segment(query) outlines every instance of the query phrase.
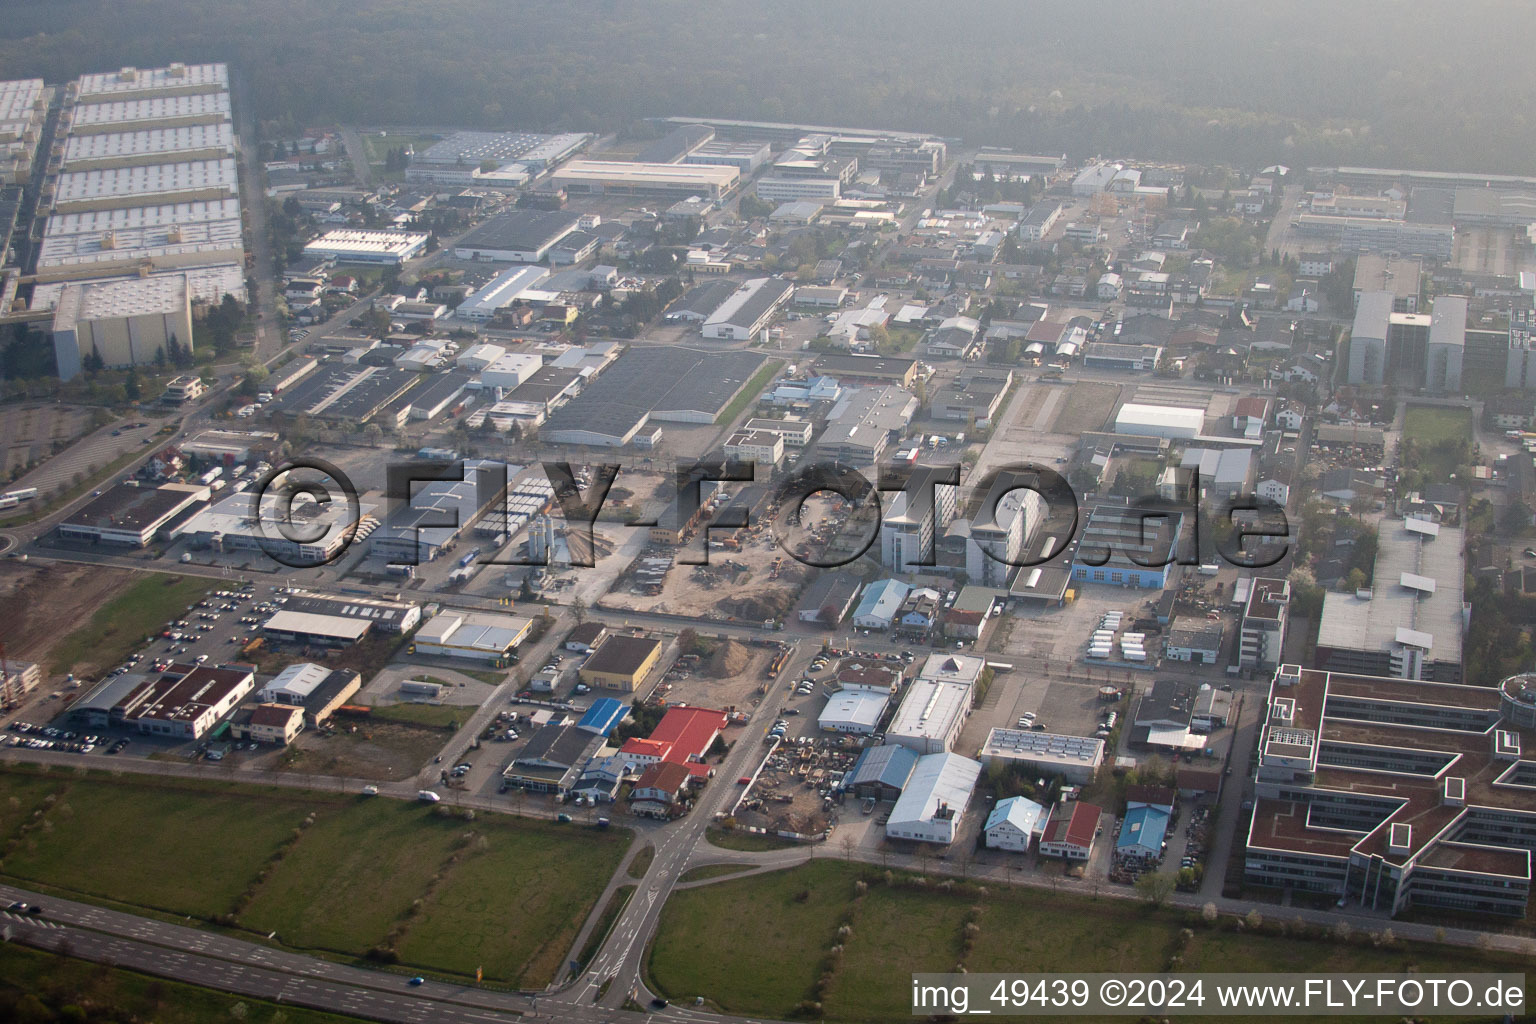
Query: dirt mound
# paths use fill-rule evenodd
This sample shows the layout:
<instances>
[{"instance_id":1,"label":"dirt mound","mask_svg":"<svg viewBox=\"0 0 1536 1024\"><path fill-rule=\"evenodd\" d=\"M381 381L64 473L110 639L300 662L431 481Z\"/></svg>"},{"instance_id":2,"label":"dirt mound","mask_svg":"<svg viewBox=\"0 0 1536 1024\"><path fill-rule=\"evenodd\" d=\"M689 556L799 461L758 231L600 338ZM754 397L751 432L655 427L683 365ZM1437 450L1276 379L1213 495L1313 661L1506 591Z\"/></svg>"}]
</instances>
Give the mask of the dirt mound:
<instances>
[{"instance_id":1,"label":"dirt mound","mask_svg":"<svg viewBox=\"0 0 1536 1024\"><path fill-rule=\"evenodd\" d=\"M780 618L786 613L792 604L792 595L782 589L767 589L753 596L734 599L724 599L716 603L717 608L726 614L748 622L759 622L763 620Z\"/></svg>"},{"instance_id":2,"label":"dirt mound","mask_svg":"<svg viewBox=\"0 0 1536 1024\"><path fill-rule=\"evenodd\" d=\"M723 679L737 676L745 671L751 660L751 653L745 646L734 640L726 640L717 647L707 663L706 670L711 677Z\"/></svg>"}]
</instances>

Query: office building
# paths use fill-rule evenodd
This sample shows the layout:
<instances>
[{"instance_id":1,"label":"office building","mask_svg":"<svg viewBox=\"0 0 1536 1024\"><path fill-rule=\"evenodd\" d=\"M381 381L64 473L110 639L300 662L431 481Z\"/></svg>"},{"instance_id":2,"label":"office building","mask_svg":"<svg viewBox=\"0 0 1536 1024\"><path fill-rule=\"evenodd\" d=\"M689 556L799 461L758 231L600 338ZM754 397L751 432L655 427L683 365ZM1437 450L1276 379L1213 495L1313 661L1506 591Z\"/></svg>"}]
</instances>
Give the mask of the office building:
<instances>
[{"instance_id":1,"label":"office building","mask_svg":"<svg viewBox=\"0 0 1536 1024\"><path fill-rule=\"evenodd\" d=\"M1278 665L1283 653L1289 612L1290 586L1286 579L1255 577L1247 581L1248 589L1247 599L1244 603L1240 627L1238 664L1243 668L1253 670L1269 670Z\"/></svg>"},{"instance_id":2,"label":"office building","mask_svg":"<svg viewBox=\"0 0 1536 1024\"><path fill-rule=\"evenodd\" d=\"M937 539L954 519L957 509L957 485L937 482L954 474L951 467L916 466L905 489L890 496L886 502L880 532L881 559L884 566L896 572L922 572L936 561Z\"/></svg>"},{"instance_id":3,"label":"office building","mask_svg":"<svg viewBox=\"0 0 1536 1024\"><path fill-rule=\"evenodd\" d=\"M1536 814L1525 794L1531 781L1522 752L1532 739L1526 678L1517 676L1494 688L1348 674L1281 665L1271 685L1260 735L1253 818L1246 838L1245 879L1250 884L1322 895L1393 915L1419 908L1524 918L1529 898L1532 848L1536 846Z\"/></svg>"}]
</instances>

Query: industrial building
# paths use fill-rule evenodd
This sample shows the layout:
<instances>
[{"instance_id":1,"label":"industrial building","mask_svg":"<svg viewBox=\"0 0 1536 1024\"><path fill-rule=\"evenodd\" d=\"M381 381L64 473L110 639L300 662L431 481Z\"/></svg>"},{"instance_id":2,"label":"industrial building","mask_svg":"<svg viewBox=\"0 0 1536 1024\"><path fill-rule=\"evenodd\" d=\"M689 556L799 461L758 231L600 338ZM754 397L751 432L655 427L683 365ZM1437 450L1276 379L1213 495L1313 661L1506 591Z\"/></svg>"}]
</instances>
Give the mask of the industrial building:
<instances>
[{"instance_id":1,"label":"industrial building","mask_svg":"<svg viewBox=\"0 0 1536 1024\"><path fill-rule=\"evenodd\" d=\"M161 673L146 677L120 698L109 713L112 724L135 728L144 733L186 740L198 740L207 734L254 689L254 675L251 666L227 665L215 667L174 664Z\"/></svg>"},{"instance_id":2,"label":"industrial building","mask_svg":"<svg viewBox=\"0 0 1536 1024\"><path fill-rule=\"evenodd\" d=\"M1186 616L1173 618L1165 642L1165 655L1169 660L1204 665L1216 665L1220 655L1224 631L1220 622Z\"/></svg>"},{"instance_id":3,"label":"industrial building","mask_svg":"<svg viewBox=\"0 0 1536 1024\"><path fill-rule=\"evenodd\" d=\"M954 754L941 752L919 757L907 782L891 811L886 826L887 837L947 845L955 839L959 822L969 803L982 768L978 762Z\"/></svg>"},{"instance_id":4,"label":"industrial building","mask_svg":"<svg viewBox=\"0 0 1536 1024\"><path fill-rule=\"evenodd\" d=\"M532 619L521 616L443 609L425 623L412 638L417 655L450 657L491 662L502 666L510 660L515 650L527 637L532 628Z\"/></svg>"},{"instance_id":5,"label":"industrial building","mask_svg":"<svg viewBox=\"0 0 1536 1024\"><path fill-rule=\"evenodd\" d=\"M406 170L406 181L415 184L444 185L473 185L481 187L510 188L521 186L534 175L574 153L589 141L591 136L584 133L545 134L529 132L454 131L413 156Z\"/></svg>"},{"instance_id":6,"label":"industrial building","mask_svg":"<svg viewBox=\"0 0 1536 1024\"><path fill-rule=\"evenodd\" d=\"M715 340L743 341L755 339L793 292L793 284L780 278L756 278L746 282L705 319L701 331L704 337Z\"/></svg>"},{"instance_id":7,"label":"industrial building","mask_svg":"<svg viewBox=\"0 0 1536 1024\"><path fill-rule=\"evenodd\" d=\"M1372 588L1348 593L1330 591L1325 595L1317 642L1317 667L1333 671L1455 683L1462 679L1462 646L1464 626L1464 584L1463 531L1457 527L1412 518L1380 522Z\"/></svg>"},{"instance_id":8,"label":"industrial building","mask_svg":"<svg viewBox=\"0 0 1536 1024\"><path fill-rule=\"evenodd\" d=\"M580 215L564 211L513 210L494 217L465 234L455 245L454 254L457 259L480 261L518 263L538 263L545 260L555 246L578 228Z\"/></svg>"},{"instance_id":9,"label":"industrial building","mask_svg":"<svg viewBox=\"0 0 1536 1024\"><path fill-rule=\"evenodd\" d=\"M330 260L340 263L370 263L398 266L420 254L431 236L424 232L341 229L330 231L305 245L303 252L306 259L319 260Z\"/></svg>"},{"instance_id":10,"label":"industrial building","mask_svg":"<svg viewBox=\"0 0 1536 1024\"><path fill-rule=\"evenodd\" d=\"M263 702L296 706L302 709L305 723L312 728L322 724L361 687L361 674L349 669L332 669L312 663L299 663L286 668L261 688L258 697Z\"/></svg>"},{"instance_id":11,"label":"industrial building","mask_svg":"<svg viewBox=\"0 0 1536 1024\"><path fill-rule=\"evenodd\" d=\"M919 408L917 397L897 387L867 387L845 393L835 404L828 415L828 422L817 445L817 451L828 458L857 466L876 464L893 442L903 434Z\"/></svg>"},{"instance_id":12,"label":"industrial building","mask_svg":"<svg viewBox=\"0 0 1536 1024\"><path fill-rule=\"evenodd\" d=\"M918 755L908 748L894 744L884 744L876 746L866 747L843 780L843 787L862 799L872 798L882 801L893 801L899 798L909 781L918 761Z\"/></svg>"},{"instance_id":13,"label":"industrial building","mask_svg":"<svg viewBox=\"0 0 1536 1024\"><path fill-rule=\"evenodd\" d=\"M1176 440L1193 438L1203 432L1205 409L1193 407L1132 403L1122 405L1115 418L1114 432L1119 434L1147 436Z\"/></svg>"},{"instance_id":14,"label":"industrial building","mask_svg":"<svg viewBox=\"0 0 1536 1024\"><path fill-rule=\"evenodd\" d=\"M1184 523L1183 512L1164 508L1149 513L1127 505L1102 503L1093 507L1088 516L1073 563L1073 580L1159 590L1168 585L1170 578L1179 568L1175 561L1176 548Z\"/></svg>"},{"instance_id":15,"label":"industrial building","mask_svg":"<svg viewBox=\"0 0 1536 1024\"><path fill-rule=\"evenodd\" d=\"M705 757L729 722L724 712L699 707L672 707L666 712L648 737L627 739L618 752L625 763L636 767L661 763L680 764L696 777L707 777L713 772L705 763Z\"/></svg>"},{"instance_id":16,"label":"industrial building","mask_svg":"<svg viewBox=\"0 0 1536 1024\"><path fill-rule=\"evenodd\" d=\"M1059 776L1071 784L1085 784L1091 781L1103 761L1106 744L1102 739L1007 728L992 728L977 755L983 764L1017 765L1027 771L1044 777Z\"/></svg>"},{"instance_id":17,"label":"industrial building","mask_svg":"<svg viewBox=\"0 0 1536 1024\"><path fill-rule=\"evenodd\" d=\"M871 583L864 588L863 596L853 614L853 625L866 629L886 630L890 628L911 587L907 584L894 578Z\"/></svg>"},{"instance_id":18,"label":"industrial building","mask_svg":"<svg viewBox=\"0 0 1536 1024\"><path fill-rule=\"evenodd\" d=\"M466 297L453 312L456 317L475 322L487 322L513 306L529 292L535 289L549 277L549 272L546 268L537 266L520 266L511 268L499 274L489 282ZM462 366L465 354L461 352L460 361Z\"/></svg>"},{"instance_id":19,"label":"industrial building","mask_svg":"<svg viewBox=\"0 0 1536 1024\"><path fill-rule=\"evenodd\" d=\"M532 792L546 793L563 798L573 790L585 766L607 748L606 738L602 735L571 725L548 724L537 730L521 752L503 771L502 789L519 788Z\"/></svg>"},{"instance_id":20,"label":"industrial building","mask_svg":"<svg viewBox=\"0 0 1536 1024\"><path fill-rule=\"evenodd\" d=\"M822 731L859 735L872 734L876 729L889 701L889 695L859 690L845 690L830 697L825 707L818 718L818 726Z\"/></svg>"},{"instance_id":21,"label":"industrial building","mask_svg":"<svg viewBox=\"0 0 1536 1024\"><path fill-rule=\"evenodd\" d=\"M910 748L921 756L952 750L971 709L974 688L966 683L918 678L910 685L886 731L887 741Z\"/></svg>"},{"instance_id":22,"label":"industrial building","mask_svg":"<svg viewBox=\"0 0 1536 1024\"><path fill-rule=\"evenodd\" d=\"M385 523L368 537L371 553L394 564L417 565L433 561L454 548L461 537L489 511L506 503L507 466L486 460L470 459L462 463L463 479L420 481L405 502L393 501Z\"/></svg>"},{"instance_id":23,"label":"industrial building","mask_svg":"<svg viewBox=\"0 0 1536 1024\"><path fill-rule=\"evenodd\" d=\"M606 637L593 651L579 669L581 682L594 688L629 693L637 689L660 662L663 646L660 641L646 637L616 634Z\"/></svg>"},{"instance_id":24,"label":"industrial building","mask_svg":"<svg viewBox=\"0 0 1536 1024\"><path fill-rule=\"evenodd\" d=\"M1254 812L1246 843L1245 880L1250 884L1320 894L1359 903L1363 909L1397 914L1414 908L1438 908L1473 914L1523 918L1527 912L1536 821L1526 794L1533 776L1523 751L1532 741L1524 676L1492 688L1338 673L1281 665L1271 685L1258 746Z\"/></svg>"},{"instance_id":25,"label":"industrial building","mask_svg":"<svg viewBox=\"0 0 1536 1024\"><path fill-rule=\"evenodd\" d=\"M53 345L60 378L67 381L79 375L87 358L98 355L107 367L116 368L160 362L179 346L186 352L194 351L190 290L186 276L170 274L108 281L65 283L56 300L52 322Z\"/></svg>"},{"instance_id":26,"label":"industrial building","mask_svg":"<svg viewBox=\"0 0 1536 1024\"><path fill-rule=\"evenodd\" d=\"M721 199L734 189L741 174L734 166L665 163L656 164L622 161L571 160L549 177L550 185L572 194L582 193L683 199L693 196L702 196L712 201Z\"/></svg>"},{"instance_id":27,"label":"industrial building","mask_svg":"<svg viewBox=\"0 0 1536 1024\"><path fill-rule=\"evenodd\" d=\"M223 553L240 552L260 553L285 560L286 564L315 565L323 564L339 555L356 537L364 536L377 525L375 504L343 501L317 502L309 495L298 493L290 504L282 493L281 480L274 479L274 486L261 493L247 490L231 494L201 511L177 529L177 535L188 539L191 546Z\"/></svg>"},{"instance_id":28,"label":"industrial building","mask_svg":"<svg viewBox=\"0 0 1536 1024\"><path fill-rule=\"evenodd\" d=\"M57 527L59 537L93 544L144 547L165 527L178 517L210 496L206 486L182 484L166 484L156 488L117 483L105 489L86 504L68 515Z\"/></svg>"}]
</instances>

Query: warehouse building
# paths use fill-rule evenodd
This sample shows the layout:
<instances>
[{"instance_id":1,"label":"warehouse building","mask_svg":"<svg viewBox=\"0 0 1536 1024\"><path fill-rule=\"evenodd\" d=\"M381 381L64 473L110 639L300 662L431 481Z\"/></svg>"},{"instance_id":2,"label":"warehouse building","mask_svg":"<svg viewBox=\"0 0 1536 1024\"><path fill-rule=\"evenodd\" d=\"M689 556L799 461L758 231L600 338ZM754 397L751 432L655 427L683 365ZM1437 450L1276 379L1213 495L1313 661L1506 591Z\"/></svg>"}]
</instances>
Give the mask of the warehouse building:
<instances>
[{"instance_id":1,"label":"warehouse building","mask_svg":"<svg viewBox=\"0 0 1536 1024\"><path fill-rule=\"evenodd\" d=\"M104 490L85 505L67 516L56 528L60 538L104 545L144 547L165 527L182 514L209 497L208 487L183 484L167 484L154 488L118 483Z\"/></svg>"},{"instance_id":2,"label":"warehouse building","mask_svg":"<svg viewBox=\"0 0 1536 1024\"><path fill-rule=\"evenodd\" d=\"M920 407L916 396L900 388L889 386L860 388L844 394L829 412L827 425L818 442L817 451L827 458L858 466L876 464L894 442L903 435Z\"/></svg>"},{"instance_id":3,"label":"warehouse building","mask_svg":"<svg viewBox=\"0 0 1536 1024\"><path fill-rule=\"evenodd\" d=\"M660 641L646 637L615 634L604 639L588 657L579 670L580 681L592 688L630 693L636 690L660 662L663 646Z\"/></svg>"},{"instance_id":4,"label":"warehouse building","mask_svg":"<svg viewBox=\"0 0 1536 1024\"><path fill-rule=\"evenodd\" d=\"M891 811L886 827L886 837L947 845L955 839L959 822L969 803L982 768L978 762L951 753L934 753L918 758L907 784Z\"/></svg>"},{"instance_id":5,"label":"warehouse building","mask_svg":"<svg viewBox=\"0 0 1536 1024\"><path fill-rule=\"evenodd\" d=\"M550 175L549 184L572 194L600 194L681 199L699 195L713 201L723 198L735 187L740 177L739 171L733 166L664 163L660 164L620 161L572 160Z\"/></svg>"},{"instance_id":6,"label":"warehouse building","mask_svg":"<svg viewBox=\"0 0 1536 1024\"><path fill-rule=\"evenodd\" d=\"M1201 433L1204 426L1204 410L1200 408L1132 403L1125 403L1116 414L1114 430L1116 434L1147 436L1171 439L1190 439Z\"/></svg>"},{"instance_id":7,"label":"warehouse building","mask_svg":"<svg viewBox=\"0 0 1536 1024\"><path fill-rule=\"evenodd\" d=\"M325 722L360 689L362 680L360 674L350 669L332 669L311 663L300 663L287 667L262 688L258 696L263 702L290 705L302 708L305 723L311 728L318 727Z\"/></svg>"},{"instance_id":8,"label":"warehouse building","mask_svg":"<svg viewBox=\"0 0 1536 1024\"><path fill-rule=\"evenodd\" d=\"M62 165L66 170L77 171L170 161L177 162L198 159L218 159L235 155L235 138L232 122L165 127L150 127L120 132L70 136L65 142Z\"/></svg>"},{"instance_id":9,"label":"warehouse building","mask_svg":"<svg viewBox=\"0 0 1536 1024\"><path fill-rule=\"evenodd\" d=\"M310 613L283 609L271 616L261 627L267 637L274 640L307 645L339 647L348 646L361 640L373 628L369 620L332 614Z\"/></svg>"},{"instance_id":10,"label":"warehouse building","mask_svg":"<svg viewBox=\"0 0 1536 1024\"><path fill-rule=\"evenodd\" d=\"M186 740L198 740L208 733L254 689L254 670L246 665L194 666L175 664L162 673L146 678L123 695L111 709L110 718L113 724L136 728L143 733Z\"/></svg>"},{"instance_id":11,"label":"warehouse building","mask_svg":"<svg viewBox=\"0 0 1536 1024\"><path fill-rule=\"evenodd\" d=\"M536 731L522 752L504 769L501 789L516 788L563 797L574 788L585 765L606 748L606 737L571 725L548 724Z\"/></svg>"},{"instance_id":12,"label":"warehouse building","mask_svg":"<svg viewBox=\"0 0 1536 1024\"><path fill-rule=\"evenodd\" d=\"M681 159L683 164L732 167L736 169L742 178L747 178L771 158L771 147L766 143L754 141L737 142L718 140L708 142L698 147Z\"/></svg>"},{"instance_id":13,"label":"warehouse building","mask_svg":"<svg viewBox=\"0 0 1536 1024\"><path fill-rule=\"evenodd\" d=\"M851 791L860 799L873 798L880 801L896 801L907 785L917 764L918 755L906 747L894 744L866 747L843 780L843 788Z\"/></svg>"},{"instance_id":14,"label":"warehouse building","mask_svg":"<svg viewBox=\"0 0 1536 1024\"><path fill-rule=\"evenodd\" d=\"M488 322L515 304L529 292L535 289L549 277L549 272L546 268L537 266L519 266L503 271L486 284L465 298L454 311L455 317L476 322ZM461 364L465 354L461 354Z\"/></svg>"},{"instance_id":15,"label":"warehouse building","mask_svg":"<svg viewBox=\"0 0 1536 1024\"><path fill-rule=\"evenodd\" d=\"M556 244L578 229L579 214L563 211L514 210L494 217L472 230L456 243L454 254L460 260L519 263L538 263L546 259Z\"/></svg>"},{"instance_id":16,"label":"warehouse building","mask_svg":"<svg viewBox=\"0 0 1536 1024\"><path fill-rule=\"evenodd\" d=\"M1007 728L992 728L978 755L983 764L1017 765L1046 777L1059 775L1070 784L1085 784L1091 781L1103 761L1105 744L1102 739Z\"/></svg>"},{"instance_id":17,"label":"warehouse building","mask_svg":"<svg viewBox=\"0 0 1536 1024\"><path fill-rule=\"evenodd\" d=\"M886 732L887 741L907 747L920 755L934 754L952 750L971 709L974 688L962 683L919 678L910 685Z\"/></svg>"},{"instance_id":18,"label":"warehouse building","mask_svg":"<svg viewBox=\"0 0 1536 1024\"><path fill-rule=\"evenodd\" d=\"M407 503L394 501L385 525L369 535L370 553L394 564L417 565L433 561L454 548L461 537L489 511L504 504L506 496L506 468L504 464L473 458L462 463L463 480L441 480L423 481L413 488ZM482 475L490 482L482 489Z\"/></svg>"},{"instance_id":19,"label":"warehouse building","mask_svg":"<svg viewBox=\"0 0 1536 1024\"><path fill-rule=\"evenodd\" d=\"M698 707L671 707L646 739L632 738L625 741L619 752L626 765L636 767L665 763L682 765L695 777L709 777L713 772L705 763L705 757L729 722L724 712Z\"/></svg>"},{"instance_id":20,"label":"warehouse building","mask_svg":"<svg viewBox=\"0 0 1536 1024\"><path fill-rule=\"evenodd\" d=\"M1164 509L1150 515L1127 505L1101 503L1090 510L1072 567L1072 578L1078 582L1090 582L1148 589L1162 589L1179 568L1175 561L1176 547L1185 520L1182 512Z\"/></svg>"},{"instance_id":21,"label":"warehouse building","mask_svg":"<svg viewBox=\"0 0 1536 1024\"><path fill-rule=\"evenodd\" d=\"M444 609L427 621L412 638L415 650L418 655L452 657L491 662L500 666L509 662L515 650L527 637L532 627L532 619L521 616Z\"/></svg>"},{"instance_id":22,"label":"warehouse building","mask_svg":"<svg viewBox=\"0 0 1536 1024\"><path fill-rule=\"evenodd\" d=\"M1169 660L1204 665L1215 665L1220 656L1224 632L1221 622L1183 616L1173 619L1165 643L1165 655Z\"/></svg>"},{"instance_id":23,"label":"warehouse building","mask_svg":"<svg viewBox=\"0 0 1536 1024\"><path fill-rule=\"evenodd\" d=\"M285 610L338 616L367 621L382 632L396 635L411 632L422 620L421 606L412 602L361 596L336 596L307 591L295 591L288 599Z\"/></svg>"},{"instance_id":24,"label":"warehouse building","mask_svg":"<svg viewBox=\"0 0 1536 1024\"><path fill-rule=\"evenodd\" d=\"M868 584L864 590L864 595L854 612L853 622L856 627L867 629L886 630L890 628L911 588L908 584L893 578Z\"/></svg>"},{"instance_id":25,"label":"warehouse building","mask_svg":"<svg viewBox=\"0 0 1536 1024\"><path fill-rule=\"evenodd\" d=\"M283 559L285 564L320 565L338 556L352 541L377 526L374 504L343 501L317 502L311 496L299 493L290 504L282 492L282 478L274 478L274 485L263 493L251 490L234 493L204 509L177 529L177 535L188 539L191 546L223 553L240 552L261 553L269 557Z\"/></svg>"},{"instance_id":26,"label":"warehouse building","mask_svg":"<svg viewBox=\"0 0 1536 1024\"><path fill-rule=\"evenodd\" d=\"M629 713L630 708L628 704L614 698L597 698L577 723L577 727L606 737Z\"/></svg>"},{"instance_id":27,"label":"warehouse building","mask_svg":"<svg viewBox=\"0 0 1536 1024\"><path fill-rule=\"evenodd\" d=\"M97 355L110 368L153 364L179 346L190 353L194 348L190 290L186 276L169 274L110 281L66 283L56 301L52 323L53 344L60 378L67 381L79 375L87 358Z\"/></svg>"},{"instance_id":28,"label":"warehouse building","mask_svg":"<svg viewBox=\"0 0 1536 1024\"><path fill-rule=\"evenodd\" d=\"M1417 519L1387 520L1380 522L1372 588L1346 593L1329 591L1324 598L1316 650L1317 667L1333 671L1448 682L1461 681L1464 622L1464 580L1463 531L1457 527Z\"/></svg>"},{"instance_id":29,"label":"warehouse building","mask_svg":"<svg viewBox=\"0 0 1536 1024\"><path fill-rule=\"evenodd\" d=\"M889 700L889 695L860 690L844 690L832 696L818 718L818 727L823 731L856 735L867 735L875 732L884 713Z\"/></svg>"},{"instance_id":30,"label":"warehouse building","mask_svg":"<svg viewBox=\"0 0 1536 1024\"><path fill-rule=\"evenodd\" d=\"M303 252L307 260L330 260L340 263L372 263L398 266L420 254L430 237L427 232L379 231L346 229L330 231L305 246Z\"/></svg>"},{"instance_id":31,"label":"warehouse building","mask_svg":"<svg viewBox=\"0 0 1536 1024\"><path fill-rule=\"evenodd\" d=\"M705 320L702 329L703 337L716 340L743 341L755 339L793 292L793 284L780 278L756 278L746 282Z\"/></svg>"}]
</instances>

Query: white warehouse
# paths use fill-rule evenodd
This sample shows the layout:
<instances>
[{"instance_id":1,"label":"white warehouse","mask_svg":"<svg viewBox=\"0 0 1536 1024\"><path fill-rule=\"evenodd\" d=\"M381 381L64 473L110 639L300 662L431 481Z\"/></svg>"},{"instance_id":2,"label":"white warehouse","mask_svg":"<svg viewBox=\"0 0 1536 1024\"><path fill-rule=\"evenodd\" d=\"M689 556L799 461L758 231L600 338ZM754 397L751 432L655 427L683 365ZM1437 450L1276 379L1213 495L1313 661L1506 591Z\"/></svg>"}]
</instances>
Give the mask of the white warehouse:
<instances>
[{"instance_id":1,"label":"white warehouse","mask_svg":"<svg viewBox=\"0 0 1536 1024\"><path fill-rule=\"evenodd\" d=\"M1168 406L1131 403L1127 403L1117 412L1114 431L1119 434L1151 436L1172 439L1189 439L1201 434L1204 424L1204 410L1195 407Z\"/></svg>"},{"instance_id":2,"label":"white warehouse","mask_svg":"<svg viewBox=\"0 0 1536 1024\"><path fill-rule=\"evenodd\" d=\"M980 762L949 753L936 753L919 758L907 783L891 811L886 830L887 837L948 845L955 839L959 821L967 807L982 769Z\"/></svg>"}]
</instances>

